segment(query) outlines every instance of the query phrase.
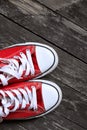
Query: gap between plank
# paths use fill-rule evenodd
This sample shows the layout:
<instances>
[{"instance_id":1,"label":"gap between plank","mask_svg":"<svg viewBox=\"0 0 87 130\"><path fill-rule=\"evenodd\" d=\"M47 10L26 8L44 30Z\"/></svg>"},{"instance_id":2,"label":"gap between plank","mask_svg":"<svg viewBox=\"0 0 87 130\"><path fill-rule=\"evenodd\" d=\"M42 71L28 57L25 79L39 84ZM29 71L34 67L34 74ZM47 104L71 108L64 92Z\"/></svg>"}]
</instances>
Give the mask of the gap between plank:
<instances>
[{"instance_id":1,"label":"gap between plank","mask_svg":"<svg viewBox=\"0 0 87 130\"><path fill-rule=\"evenodd\" d=\"M16 22L10 18L1 13L0 14L0 15L4 17L10 21L16 24L26 30L34 34L39 37L48 42L56 47L57 47L63 51L67 53L80 61L86 64L87 64L85 61L79 58L67 51L60 47L56 45L52 42L39 35L26 27L25 27L22 25Z\"/></svg>"},{"instance_id":2,"label":"gap between plank","mask_svg":"<svg viewBox=\"0 0 87 130\"><path fill-rule=\"evenodd\" d=\"M50 41L46 39L41 36L39 36L39 35L35 33L23 26L11 19L4 15L0 13L0 15L6 18L10 21L21 27L26 30L37 36L41 38L47 42L48 42L52 45L53 45L63 51L67 53L75 58L80 61L86 64L87 64L87 63L81 60L75 56L74 56L70 53L60 47L58 47L58 46L54 44ZM84 96L87 97L87 96L80 92L74 88L70 87L74 90ZM68 84L62 83L64 84L68 86L69 88L70 86L67 85Z\"/></svg>"},{"instance_id":3,"label":"gap between plank","mask_svg":"<svg viewBox=\"0 0 87 130\"><path fill-rule=\"evenodd\" d=\"M81 28L85 31L87 31L86 29L85 29L80 25L68 18L62 14L53 10L49 7L44 4L43 3L36 0L36 2L43 6L57 15L57 14L69 21L73 23L75 25ZM58 11L59 11L59 10L58 9Z\"/></svg>"}]
</instances>

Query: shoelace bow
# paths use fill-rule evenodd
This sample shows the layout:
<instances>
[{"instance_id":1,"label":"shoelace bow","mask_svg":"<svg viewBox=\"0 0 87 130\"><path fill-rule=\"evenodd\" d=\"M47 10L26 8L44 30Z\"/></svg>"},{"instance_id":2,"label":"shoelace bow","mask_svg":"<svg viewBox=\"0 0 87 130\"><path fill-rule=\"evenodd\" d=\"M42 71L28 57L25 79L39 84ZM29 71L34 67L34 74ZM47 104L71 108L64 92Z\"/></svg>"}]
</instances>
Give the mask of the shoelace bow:
<instances>
[{"instance_id":1,"label":"shoelace bow","mask_svg":"<svg viewBox=\"0 0 87 130\"><path fill-rule=\"evenodd\" d=\"M32 76L35 72L33 63L30 51L28 50L26 50L26 54L25 55L22 51L20 54L20 56L14 56L14 58L10 59L0 58L0 61L6 64L8 63L8 65L6 65L0 68L0 72L1 72L0 77L1 83L4 85L2 86L8 85L8 80L14 77L18 79L20 79L24 71L25 71L25 76L29 75L31 73ZM21 63L20 65L18 61L18 59Z\"/></svg>"},{"instance_id":2,"label":"shoelace bow","mask_svg":"<svg viewBox=\"0 0 87 130\"><path fill-rule=\"evenodd\" d=\"M31 109L36 110L37 108L37 100L36 89L33 85L30 92L29 88L28 90L28 87L23 88L25 89L20 88L12 90L6 91L0 90L0 94L1 96L0 101L1 99L0 113L0 117L7 117L5 116L9 115L10 112L14 112L19 109L23 109L27 107L29 107L26 109ZM10 108L11 107L13 108Z\"/></svg>"}]
</instances>

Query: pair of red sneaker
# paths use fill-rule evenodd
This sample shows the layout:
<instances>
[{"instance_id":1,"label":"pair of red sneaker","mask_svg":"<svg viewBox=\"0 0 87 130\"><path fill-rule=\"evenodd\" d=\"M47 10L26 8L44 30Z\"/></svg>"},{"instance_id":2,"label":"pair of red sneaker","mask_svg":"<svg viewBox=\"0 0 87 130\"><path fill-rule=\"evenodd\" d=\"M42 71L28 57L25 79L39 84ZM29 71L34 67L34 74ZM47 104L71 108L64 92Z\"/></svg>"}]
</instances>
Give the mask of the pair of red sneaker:
<instances>
[{"instance_id":1,"label":"pair of red sneaker","mask_svg":"<svg viewBox=\"0 0 87 130\"><path fill-rule=\"evenodd\" d=\"M5 120L22 119L29 119L39 117L44 115L48 113L57 107L60 103L62 98L62 94L61 90L58 85L52 82L44 80L35 80L49 73L53 70L54 70L58 63L58 58L57 54L54 49L46 45L38 43L26 42L28 43L18 44L9 47L2 50L0 50L0 87L0 117Z\"/></svg>"}]
</instances>

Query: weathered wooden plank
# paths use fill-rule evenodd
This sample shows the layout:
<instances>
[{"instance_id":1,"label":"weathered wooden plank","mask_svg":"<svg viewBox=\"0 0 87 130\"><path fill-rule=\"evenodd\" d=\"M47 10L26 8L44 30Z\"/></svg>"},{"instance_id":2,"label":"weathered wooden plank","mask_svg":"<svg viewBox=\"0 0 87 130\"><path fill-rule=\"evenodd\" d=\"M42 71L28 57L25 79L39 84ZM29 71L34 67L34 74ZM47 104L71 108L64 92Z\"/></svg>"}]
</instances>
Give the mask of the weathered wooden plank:
<instances>
[{"instance_id":1,"label":"weathered wooden plank","mask_svg":"<svg viewBox=\"0 0 87 130\"><path fill-rule=\"evenodd\" d=\"M83 130L85 129L72 122L68 120L61 116L58 112L56 114L56 111L53 111L53 112L43 117L31 120L21 121L17 121L13 122L15 121L6 122L4 121L1 125L0 123L0 128L3 130L12 130L14 127L14 130L27 130L34 129L36 130L41 129L50 130L48 129L53 130L53 129L58 130Z\"/></svg>"},{"instance_id":2,"label":"weathered wooden plank","mask_svg":"<svg viewBox=\"0 0 87 130\"><path fill-rule=\"evenodd\" d=\"M36 0L38 1L50 8L54 11L61 14L65 17L66 17L83 28L87 30L87 0Z\"/></svg>"},{"instance_id":3,"label":"weathered wooden plank","mask_svg":"<svg viewBox=\"0 0 87 130\"><path fill-rule=\"evenodd\" d=\"M53 74L49 76L51 77L51 79L58 84L60 85L58 86L61 86L63 94L63 98L62 102L57 110L56 109L55 115L58 115L56 114L61 113L62 116L67 117L67 119L69 119L84 127L85 128L87 127L86 123L87 121L87 113L86 115L87 109L87 104L84 103L85 100L87 103L87 98L86 101L84 96L80 96L79 93L78 93L74 90L69 87L68 87L60 82L54 77L54 74ZM86 122L83 121L85 121L86 119Z\"/></svg>"},{"instance_id":4,"label":"weathered wooden plank","mask_svg":"<svg viewBox=\"0 0 87 130\"><path fill-rule=\"evenodd\" d=\"M87 84L87 66L86 64L82 62L70 55L66 53L60 49L56 47L55 46L55 50L58 52L59 58L59 66L57 67L58 71L59 72L54 71L54 76L58 78L58 80L62 81L63 82L69 86L70 86L83 94L85 94L87 97L87 86L86 88ZM6 46L13 44L13 42L15 43L27 41L35 41L43 43L49 44L49 43L42 39L38 37L33 36L30 32L28 36L27 31L26 32L21 31L21 27L17 26L18 25L13 26L13 23L8 21L8 23L4 17L0 16L0 44L1 42L0 46L2 49L5 45ZM14 34L13 32L14 29ZM50 45L52 46L51 43ZM18 32L18 36L17 34Z\"/></svg>"},{"instance_id":5,"label":"weathered wooden plank","mask_svg":"<svg viewBox=\"0 0 87 130\"><path fill-rule=\"evenodd\" d=\"M78 26L67 20L59 15L57 15L50 10L49 10L37 2L33 0L18 0L20 1L14 0L7 0L9 1L2 0L0 4L0 13L1 13L16 22L30 30L47 40L51 42L57 46L70 53L76 57L77 57L87 63L87 31L86 31Z\"/></svg>"},{"instance_id":6,"label":"weathered wooden plank","mask_svg":"<svg viewBox=\"0 0 87 130\"><path fill-rule=\"evenodd\" d=\"M41 118L37 118L39 119L24 122L24 121L20 123L19 124L28 130L32 129L31 128L36 130L40 129L51 130L55 129L53 130L83 130L85 129L79 126L74 123L70 122L72 121L67 120L60 115L57 111L58 110L54 111L51 113Z\"/></svg>"},{"instance_id":7,"label":"weathered wooden plank","mask_svg":"<svg viewBox=\"0 0 87 130\"><path fill-rule=\"evenodd\" d=\"M51 129L55 128L56 129L62 129L67 130L72 129L74 130L77 129L83 130L83 128L87 128L87 92L86 84L87 86L87 65L84 63L78 60L72 56L59 49L53 45L50 44L44 40L17 25L12 22L1 16L0 17L0 44L1 42L0 47L5 47L14 43L14 44L19 42L30 41L37 41L50 45L55 48L55 49L59 55L60 60L59 67L49 75L43 78L56 82L61 88L63 92L63 99L61 105L52 113L50 113L47 117L46 115L44 120L44 118L41 118L42 121L41 122L43 122L42 126L48 130L49 128ZM29 122L22 122L18 123L20 124L24 127L30 129L30 125L28 126L27 126ZM40 124L40 118L39 120L38 118L35 122L37 121L39 123L35 123L34 126L32 124L31 127L38 128ZM83 96L81 93L77 92L77 90L81 92L85 94L86 96ZM73 124L75 123L78 124L78 125ZM64 123L67 122L67 125ZM47 120L47 124L46 126L46 122ZM67 119L68 118L70 120L67 120ZM79 124L81 126L78 126ZM71 124L70 121L71 119ZM76 90L74 90L75 88ZM62 116L59 116L60 115ZM73 128L72 127L73 125Z\"/></svg>"},{"instance_id":8,"label":"weathered wooden plank","mask_svg":"<svg viewBox=\"0 0 87 130\"><path fill-rule=\"evenodd\" d=\"M12 121L9 122L4 122L0 124L0 129L3 130L14 130L12 129L17 130L27 130L19 124L18 125L17 121L12 122Z\"/></svg>"}]
</instances>

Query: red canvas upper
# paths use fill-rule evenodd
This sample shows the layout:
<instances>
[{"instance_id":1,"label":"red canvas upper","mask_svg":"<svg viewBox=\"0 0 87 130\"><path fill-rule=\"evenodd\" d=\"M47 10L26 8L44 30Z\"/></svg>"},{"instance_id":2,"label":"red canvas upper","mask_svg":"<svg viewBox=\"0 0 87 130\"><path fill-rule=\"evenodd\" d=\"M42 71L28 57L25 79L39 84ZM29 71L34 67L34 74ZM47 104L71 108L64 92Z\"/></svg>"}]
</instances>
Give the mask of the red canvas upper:
<instances>
[{"instance_id":1,"label":"red canvas upper","mask_svg":"<svg viewBox=\"0 0 87 130\"><path fill-rule=\"evenodd\" d=\"M17 84L7 86L2 88L1 90L5 91L10 90L11 90L12 87L12 90L20 88L24 89L26 85L29 89L30 91L31 89L32 88L30 87L35 86L36 90L37 98L37 103L38 109L34 111L35 110L30 110L28 109L29 105L29 103L25 109L19 109L14 112L11 112L8 116L3 118L4 119L11 119L9 120L14 119L25 119L34 117L39 115L45 112L44 103L43 104L42 93L42 83L38 82L25 82L27 83L23 82L19 84L15 83ZM15 94L14 96L16 96ZM12 107L14 107L13 105Z\"/></svg>"},{"instance_id":2,"label":"red canvas upper","mask_svg":"<svg viewBox=\"0 0 87 130\"><path fill-rule=\"evenodd\" d=\"M29 74L28 76L25 76L25 72L23 73L22 78L18 80L19 79L14 78L8 81L8 83L12 83L22 81L28 80L33 78L41 74L37 61L36 54L36 47L32 45L26 46L28 45L24 46L26 45L22 46L24 45L20 46L17 46L8 48L1 50L0 51L0 58L4 58L9 59L14 57L15 56L20 56L20 54L22 51L25 55L26 53L27 48L29 51L30 49L31 54L34 67L35 71L35 74L33 75ZM0 61L0 67L1 67L5 65L7 64L5 64Z\"/></svg>"}]
</instances>

